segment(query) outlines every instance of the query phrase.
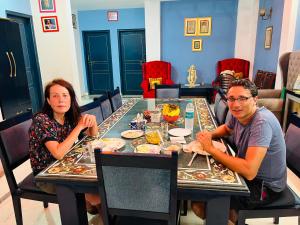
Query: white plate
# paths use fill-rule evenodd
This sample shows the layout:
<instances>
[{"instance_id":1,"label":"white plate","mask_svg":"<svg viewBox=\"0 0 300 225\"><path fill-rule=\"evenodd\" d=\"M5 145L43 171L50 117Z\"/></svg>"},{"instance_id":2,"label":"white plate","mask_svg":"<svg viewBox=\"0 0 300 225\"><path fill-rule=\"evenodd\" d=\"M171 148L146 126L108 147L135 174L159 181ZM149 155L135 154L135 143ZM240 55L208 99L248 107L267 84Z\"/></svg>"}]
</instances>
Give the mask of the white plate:
<instances>
[{"instance_id":1,"label":"white plate","mask_svg":"<svg viewBox=\"0 0 300 225\"><path fill-rule=\"evenodd\" d=\"M122 137L130 139L134 139L140 137L144 135L144 131L140 130L125 130L127 131L123 131L121 134Z\"/></svg>"},{"instance_id":2,"label":"white plate","mask_svg":"<svg viewBox=\"0 0 300 225\"><path fill-rule=\"evenodd\" d=\"M175 129L171 129L167 132L171 135L174 136L179 136L177 137L182 136L187 136L191 134L191 130L183 128L173 128Z\"/></svg>"},{"instance_id":3,"label":"white plate","mask_svg":"<svg viewBox=\"0 0 300 225\"><path fill-rule=\"evenodd\" d=\"M103 138L98 140L99 142L104 144L104 147L101 149L105 152L106 151L114 151L119 149L123 147L126 143L123 139L119 138Z\"/></svg>"},{"instance_id":4,"label":"white plate","mask_svg":"<svg viewBox=\"0 0 300 225\"><path fill-rule=\"evenodd\" d=\"M160 148L161 150L160 146L151 144L140 144L142 145L138 145L135 150L136 153L142 153L155 154L159 154L160 152Z\"/></svg>"}]
</instances>

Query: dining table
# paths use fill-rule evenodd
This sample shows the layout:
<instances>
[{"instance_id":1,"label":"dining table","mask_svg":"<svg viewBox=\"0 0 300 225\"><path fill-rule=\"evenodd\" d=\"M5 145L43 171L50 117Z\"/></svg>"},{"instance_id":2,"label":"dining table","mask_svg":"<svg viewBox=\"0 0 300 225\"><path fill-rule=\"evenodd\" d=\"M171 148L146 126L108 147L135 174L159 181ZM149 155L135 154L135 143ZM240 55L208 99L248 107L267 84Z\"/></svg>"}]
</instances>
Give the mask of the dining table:
<instances>
[{"instance_id":1,"label":"dining table","mask_svg":"<svg viewBox=\"0 0 300 225\"><path fill-rule=\"evenodd\" d=\"M147 132L150 130L160 130L161 142L170 142L174 129L184 128L184 119L186 106L190 99L153 99L129 98L123 103L121 107L99 125L99 134L95 137L85 137L76 143L70 151L65 155L63 159L56 161L41 172L35 177L36 181L55 184L58 201L62 225L84 225L88 224L84 193L98 193L98 185L96 169L92 154L88 151L89 144L96 141L113 141L115 150L122 152L137 152L140 146L148 143L145 134L135 138L126 137L125 133L132 127L132 123L139 115L151 112L161 112L165 104L174 105L180 108L180 113L177 120L169 123L165 121L161 115L161 122L155 122L147 121L144 128ZM209 154L197 154L191 164L190 162L195 153L189 152L181 151L178 156L177 193L177 200L183 200L202 201L206 202L206 225L227 225L230 206L230 198L233 196L249 196L250 192L243 178L238 174L215 160ZM194 112L194 129L183 137L179 137L181 144L184 148L195 139L197 132L204 130L213 131L216 127L215 120L209 105L205 98L193 98ZM217 144L225 146L225 154L234 155L233 151L224 143L222 139L219 139Z\"/></svg>"}]
</instances>

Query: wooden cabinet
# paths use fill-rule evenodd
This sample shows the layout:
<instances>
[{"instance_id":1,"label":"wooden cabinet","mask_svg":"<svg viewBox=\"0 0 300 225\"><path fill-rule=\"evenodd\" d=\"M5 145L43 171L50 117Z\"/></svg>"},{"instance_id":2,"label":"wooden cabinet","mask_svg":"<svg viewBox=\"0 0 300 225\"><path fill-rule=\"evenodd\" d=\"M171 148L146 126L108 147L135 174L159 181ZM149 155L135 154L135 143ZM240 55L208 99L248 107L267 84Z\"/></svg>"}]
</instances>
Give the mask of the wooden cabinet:
<instances>
[{"instance_id":1,"label":"wooden cabinet","mask_svg":"<svg viewBox=\"0 0 300 225\"><path fill-rule=\"evenodd\" d=\"M5 19L0 19L0 105L3 119L9 118L21 113L31 110L31 102L28 87L26 72L19 29L19 25L15 22Z\"/></svg>"}]
</instances>

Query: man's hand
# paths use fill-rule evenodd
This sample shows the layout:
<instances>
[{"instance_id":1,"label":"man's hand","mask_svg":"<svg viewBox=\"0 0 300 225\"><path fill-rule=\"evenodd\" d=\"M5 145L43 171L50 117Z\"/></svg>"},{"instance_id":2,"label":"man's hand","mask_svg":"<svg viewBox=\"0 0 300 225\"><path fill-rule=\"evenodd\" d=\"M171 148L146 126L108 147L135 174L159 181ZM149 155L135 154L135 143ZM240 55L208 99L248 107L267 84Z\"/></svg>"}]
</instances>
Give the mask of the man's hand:
<instances>
[{"instance_id":1,"label":"man's hand","mask_svg":"<svg viewBox=\"0 0 300 225\"><path fill-rule=\"evenodd\" d=\"M213 148L212 140L212 136L211 132L205 130L201 132L199 132L197 133L196 138L199 142L200 141L203 147L203 150L208 151L206 152L211 153L211 149Z\"/></svg>"}]
</instances>

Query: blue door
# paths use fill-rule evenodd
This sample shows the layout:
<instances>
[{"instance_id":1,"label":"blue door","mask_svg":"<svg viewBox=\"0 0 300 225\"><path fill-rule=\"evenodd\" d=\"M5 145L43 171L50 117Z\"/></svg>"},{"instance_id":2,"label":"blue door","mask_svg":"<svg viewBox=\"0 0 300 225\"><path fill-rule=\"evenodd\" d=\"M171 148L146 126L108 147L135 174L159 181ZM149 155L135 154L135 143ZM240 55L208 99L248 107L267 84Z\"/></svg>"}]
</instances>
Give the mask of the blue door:
<instances>
[{"instance_id":1,"label":"blue door","mask_svg":"<svg viewBox=\"0 0 300 225\"><path fill-rule=\"evenodd\" d=\"M118 30L119 41L119 45L120 65L121 86L122 94L129 95L134 95L139 94L139 96L143 92L140 86L142 79L142 65L145 61L146 52L145 47L145 33L144 29L139 29L135 30Z\"/></svg>"},{"instance_id":2,"label":"blue door","mask_svg":"<svg viewBox=\"0 0 300 225\"><path fill-rule=\"evenodd\" d=\"M85 50L85 54L86 68L87 79L89 94L101 94L107 91L113 91L113 76L111 56L110 35L109 31L84 31L83 34Z\"/></svg>"}]
</instances>

